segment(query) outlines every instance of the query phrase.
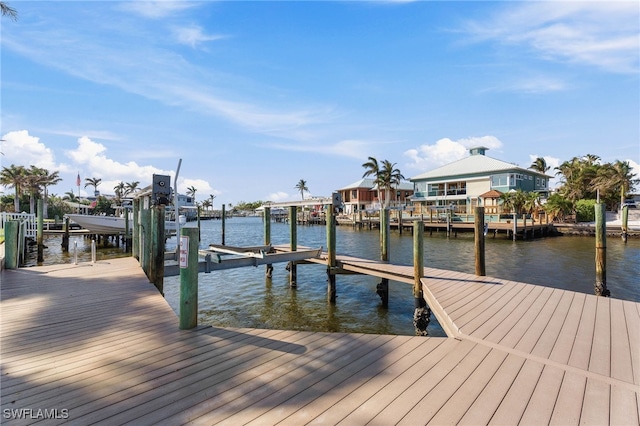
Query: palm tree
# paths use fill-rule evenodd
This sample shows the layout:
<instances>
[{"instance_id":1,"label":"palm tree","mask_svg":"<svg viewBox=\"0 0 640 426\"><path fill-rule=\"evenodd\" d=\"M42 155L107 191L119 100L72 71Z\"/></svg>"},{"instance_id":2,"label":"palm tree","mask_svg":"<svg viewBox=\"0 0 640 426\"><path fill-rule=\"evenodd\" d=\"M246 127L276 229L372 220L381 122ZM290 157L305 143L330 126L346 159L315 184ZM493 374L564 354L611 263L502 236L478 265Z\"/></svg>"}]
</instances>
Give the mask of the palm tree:
<instances>
[{"instance_id":1,"label":"palm tree","mask_svg":"<svg viewBox=\"0 0 640 426\"><path fill-rule=\"evenodd\" d=\"M198 189L193 186L187 188L186 195L187 195L192 197L194 202L195 202L195 197L197 190Z\"/></svg>"},{"instance_id":2,"label":"palm tree","mask_svg":"<svg viewBox=\"0 0 640 426\"><path fill-rule=\"evenodd\" d=\"M524 201L523 208L526 213L531 215L531 217L535 225L535 216L534 214L537 210L540 204L540 197L539 193L533 191L524 193Z\"/></svg>"},{"instance_id":3,"label":"palm tree","mask_svg":"<svg viewBox=\"0 0 640 426\"><path fill-rule=\"evenodd\" d=\"M30 209L30 213L34 214L36 209L35 202L36 204L36 199L41 198L41 191L44 187L44 183L48 174L48 170L32 165L26 170L23 190L27 192L29 196Z\"/></svg>"},{"instance_id":4,"label":"palm tree","mask_svg":"<svg viewBox=\"0 0 640 426\"><path fill-rule=\"evenodd\" d=\"M77 202L78 200L77 196L74 193L72 189L71 191L65 192L65 194L62 199L71 202Z\"/></svg>"},{"instance_id":5,"label":"palm tree","mask_svg":"<svg viewBox=\"0 0 640 426\"><path fill-rule=\"evenodd\" d=\"M630 164L626 161L618 161L612 164L608 163L599 168L596 176L592 181L592 189L597 190L607 198L607 194L612 196L609 198L615 198L615 194L619 193L620 197L620 207L622 206L627 194L640 180L634 179L635 175L632 171Z\"/></svg>"},{"instance_id":6,"label":"palm tree","mask_svg":"<svg viewBox=\"0 0 640 426\"><path fill-rule=\"evenodd\" d=\"M122 181L120 181L114 188L116 200L116 204L120 205L122 201L122 199L125 195L126 191L126 184Z\"/></svg>"},{"instance_id":7,"label":"palm tree","mask_svg":"<svg viewBox=\"0 0 640 426\"><path fill-rule=\"evenodd\" d=\"M380 181L385 192L385 207L388 207L389 203L391 199L390 193L395 185L396 189L404 178L399 169L395 169L396 163L392 163L387 160L382 160L382 168L380 171Z\"/></svg>"},{"instance_id":8,"label":"palm tree","mask_svg":"<svg viewBox=\"0 0 640 426\"><path fill-rule=\"evenodd\" d=\"M97 195L98 191L97 188L101 182L103 180L100 178L85 178L85 182L86 182L84 186L85 188L89 186L93 186L94 188L94 195Z\"/></svg>"},{"instance_id":9,"label":"palm tree","mask_svg":"<svg viewBox=\"0 0 640 426\"><path fill-rule=\"evenodd\" d=\"M59 172L57 171L50 173L45 169L43 169L45 173L44 174L41 182L43 189L44 197L43 202L44 218L48 218L48 202L49 198L48 187L55 185L62 181L62 178L59 177Z\"/></svg>"},{"instance_id":10,"label":"palm tree","mask_svg":"<svg viewBox=\"0 0 640 426\"><path fill-rule=\"evenodd\" d=\"M11 19L15 21L17 20L18 15L16 10L8 5L6 2L0 2L0 8L2 15L3 16L7 16Z\"/></svg>"},{"instance_id":11,"label":"palm tree","mask_svg":"<svg viewBox=\"0 0 640 426\"><path fill-rule=\"evenodd\" d=\"M217 197L213 194L210 194L209 197L211 201L210 206L211 204L211 209L213 210L214 203L214 199Z\"/></svg>"},{"instance_id":12,"label":"palm tree","mask_svg":"<svg viewBox=\"0 0 640 426\"><path fill-rule=\"evenodd\" d=\"M395 168L396 163L392 163L387 160L382 160L382 168L379 162L373 157L368 157L368 161L362 165L366 170L362 177L374 176L374 182L378 187L379 190L384 191L385 196L383 202L384 207L387 208L390 200L390 192L395 184L396 188L404 177L399 170Z\"/></svg>"},{"instance_id":13,"label":"palm tree","mask_svg":"<svg viewBox=\"0 0 640 426\"><path fill-rule=\"evenodd\" d=\"M0 183L8 187L9 188L14 187L14 211L19 213L20 209L20 195L22 191L22 186L24 182L24 178L26 171L24 166L17 166L13 164L8 167L3 167L0 173Z\"/></svg>"},{"instance_id":14,"label":"palm tree","mask_svg":"<svg viewBox=\"0 0 640 426\"><path fill-rule=\"evenodd\" d=\"M378 162L376 158L370 156L366 162L361 165L366 169L362 177L364 178L370 176L374 176L374 184L377 185L379 190L381 190L383 186L380 180L380 167Z\"/></svg>"},{"instance_id":15,"label":"palm tree","mask_svg":"<svg viewBox=\"0 0 640 426\"><path fill-rule=\"evenodd\" d=\"M551 168L547 165L546 161L543 157L539 157L535 159L535 160L529 167L529 169L537 171L541 173L545 173Z\"/></svg>"},{"instance_id":16,"label":"palm tree","mask_svg":"<svg viewBox=\"0 0 640 426\"><path fill-rule=\"evenodd\" d=\"M304 192L306 191L308 192L309 190L307 186L307 182L303 179L300 179L298 183L296 184L295 188L299 191L301 195L301 199L304 200Z\"/></svg>"},{"instance_id":17,"label":"palm tree","mask_svg":"<svg viewBox=\"0 0 640 426\"><path fill-rule=\"evenodd\" d=\"M134 182L130 182L126 183L126 188L124 192L124 196L126 196L136 191L140 182L138 181L132 181Z\"/></svg>"}]
</instances>

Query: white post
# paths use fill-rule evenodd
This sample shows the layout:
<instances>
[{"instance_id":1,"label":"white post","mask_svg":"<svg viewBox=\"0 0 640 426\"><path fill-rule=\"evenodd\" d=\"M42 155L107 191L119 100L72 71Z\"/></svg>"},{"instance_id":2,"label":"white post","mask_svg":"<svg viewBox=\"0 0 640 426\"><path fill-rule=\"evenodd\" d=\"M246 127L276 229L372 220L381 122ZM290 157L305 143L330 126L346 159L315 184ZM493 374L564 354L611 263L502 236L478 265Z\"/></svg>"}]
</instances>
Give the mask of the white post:
<instances>
[{"instance_id":1,"label":"white post","mask_svg":"<svg viewBox=\"0 0 640 426\"><path fill-rule=\"evenodd\" d=\"M91 242L91 259L92 263L95 263L96 261L96 243L95 239L92 239Z\"/></svg>"},{"instance_id":2,"label":"white post","mask_svg":"<svg viewBox=\"0 0 640 426\"><path fill-rule=\"evenodd\" d=\"M74 241L74 264L77 265L78 263L77 246L77 241Z\"/></svg>"}]
</instances>

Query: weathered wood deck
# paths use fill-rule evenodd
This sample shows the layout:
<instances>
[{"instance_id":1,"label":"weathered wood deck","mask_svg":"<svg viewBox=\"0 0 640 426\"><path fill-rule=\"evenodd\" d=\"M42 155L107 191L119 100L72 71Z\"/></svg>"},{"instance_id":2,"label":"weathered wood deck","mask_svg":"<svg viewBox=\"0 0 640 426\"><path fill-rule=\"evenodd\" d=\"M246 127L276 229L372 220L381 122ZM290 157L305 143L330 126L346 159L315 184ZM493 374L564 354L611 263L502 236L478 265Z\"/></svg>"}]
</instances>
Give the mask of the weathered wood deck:
<instances>
[{"instance_id":1,"label":"weathered wood deck","mask_svg":"<svg viewBox=\"0 0 640 426\"><path fill-rule=\"evenodd\" d=\"M105 424L254 424L258 425L343 424L544 424L638 424L640 405L640 304L447 271L425 269L423 285L427 299L453 337L440 338L202 327L194 331L179 331L176 315L146 278L133 257L88 264L46 266L2 272L1 295L2 423L31 424L46 414L66 417L40 423ZM343 267L401 276L410 268L340 257Z\"/></svg>"}]
</instances>

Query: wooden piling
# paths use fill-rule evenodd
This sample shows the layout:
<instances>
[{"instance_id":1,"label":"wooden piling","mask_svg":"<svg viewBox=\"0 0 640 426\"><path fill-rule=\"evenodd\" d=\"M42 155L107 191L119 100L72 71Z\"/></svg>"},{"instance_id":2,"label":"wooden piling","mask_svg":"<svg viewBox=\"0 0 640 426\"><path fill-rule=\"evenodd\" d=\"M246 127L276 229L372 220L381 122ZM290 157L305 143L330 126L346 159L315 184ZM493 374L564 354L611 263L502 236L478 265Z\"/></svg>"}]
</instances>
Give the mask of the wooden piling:
<instances>
[{"instance_id":1,"label":"wooden piling","mask_svg":"<svg viewBox=\"0 0 640 426\"><path fill-rule=\"evenodd\" d=\"M221 222L221 244L225 246L225 235L226 221L225 204L222 204L221 209L222 209L221 214Z\"/></svg>"},{"instance_id":2,"label":"wooden piling","mask_svg":"<svg viewBox=\"0 0 640 426\"><path fill-rule=\"evenodd\" d=\"M385 262L389 262L389 250L390 244L389 237L390 229L389 210L385 208L380 210L380 259ZM383 277L377 287L377 293L381 299L382 307L386 308L388 307L389 293L389 279Z\"/></svg>"},{"instance_id":3,"label":"wooden piling","mask_svg":"<svg viewBox=\"0 0 640 426\"><path fill-rule=\"evenodd\" d=\"M149 270L152 234L151 229L151 213L150 209L146 209L142 208L140 214L141 212L141 230L140 239L141 237L140 246L140 260L141 266L146 275L149 276Z\"/></svg>"},{"instance_id":4,"label":"wooden piling","mask_svg":"<svg viewBox=\"0 0 640 426\"><path fill-rule=\"evenodd\" d=\"M290 206L289 209L290 240L290 251L297 251L297 206ZM292 261L288 264L289 268L290 286L295 288L297 285L297 267L296 263Z\"/></svg>"},{"instance_id":5,"label":"wooden piling","mask_svg":"<svg viewBox=\"0 0 640 426\"><path fill-rule=\"evenodd\" d=\"M622 207L622 215L621 222L622 232L621 236L622 240L626 243L628 239L628 206L626 205Z\"/></svg>"},{"instance_id":6,"label":"wooden piling","mask_svg":"<svg viewBox=\"0 0 640 426\"><path fill-rule=\"evenodd\" d=\"M475 207L474 230L475 254L475 273L479 276L486 276L485 259L485 246L484 223L484 207Z\"/></svg>"},{"instance_id":7,"label":"wooden piling","mask_svg":"<svg viewBox=\"0 0 640 426\"><path fill-rule=\"evenodd\" d=\"M197 219L198 237L198 241L201 241L201 208L199 204L197 207Z\"/></svg>"},{"instance_id":8,"label":"wooden piling","mask_svg":"<svg viewBox=\"0 0 640 426\"><path fill-rule=\"evenodd\" d=\"M44 253L43 234L43 200L38 198L37 203L37 217L36 232L37 254L37 262L40 263L44 262L44 258L43 251Z\"/></svg>"},{"instance_id":9,"label":"wooden piling","mask_svg":"<svg viewBox=\"0 0 640 426\"><path fill-rule=\"evenodd\" d=\"M164 270L165 226L165 207L161 205L151 207L151 240L150 263L150 272L148 275L150 280L156 287L160 293L164 296L163 288Z\"/></svg>"},{"instance_id":10,"label":"wooden piling","mask_svg":"<svg viewBox=\"0 0 640 426\"><path fill-rule=\"evenodd\" d=\"M389 261L389 234L390 230L389 215L389 210L383 207L380 211L380 246L381 260L385 261Z\"/></svg>"},{"instance_id":11,"label":"wooden piling","mask_svg":"<svg viewBox=\"0 0 640 426\"><path fill-rule=\"evenodd\" d=\"M5 222L4 226L5 236L5 269L17 269L19 266L19 221L15 220L10 220Z\"/></svg>"},{"instance_id":12,"label":"wooden piling","mask_svg":"<svg viewBox=\"0 0 640 426\"><path fill-rule=\"evenodd\" d=\"M327 247L327 274L328 278L327 283L327 296L329 303L334 304L336 303L336 277L335 273L336 261L336 219L334 213L334 209L333 205L326 205L326 225Z\"/></svg>"},{"instance_id":13,"label":"wooden piling","mask_svg":"<svg viewBox=\"0 0 640 426\"><path fill-rule=\"evenodd\" d=\"M595 261L596 273L595 288L594 288L596 296L602 296L606 297L610 296L610 292L607 288L606 281L606 228L605 205L602 203L595 203L595 216L596 232L595 236L596 246Z\"/></svg>"},{"instance_id":14,"label":"wooden piling","mask_svg":"<svg viewBox=\"0 0 640 426\"><path fill-rule=\"evenodd\" d=\"M191 329L196 327L198 322L198 232L197 228L183 227L181 231L179 247L180 287L179 328L182 329Z\"/></svg>"},{"instance_id":15,"label":"wooden piling","mask_svg":"<svg viewBox=\"0 0 640 426\"><path fill-rule=\"evenodd\" d=\"M427 335L427 327L429 323L430 310L427 306L423 296L421 279L424 274L424 226L423 222L415 220L413 226L413 252L414 274L413 294L414 296L414 316L413 321L416 335Z\"/></svg>"},{"instance_id":16,"label":"wooden piling","mask_svg":"<svg viewBox=\"0 0 640 426\"><path fill-rule=\"evenodd\" d=\"M70 236L69 227L69 221L70 221L69 217L65 217L64 219L63 228L63 233L61 247L62 245L62 251L64 252L68 252L69 250L69 240Z\"/></svg>"},{"instance_id":17,"label":"wooden piling","mask_svg":"<svg viewBox=\"0 0 640 426\"><path fill-rule=\"evenodd\" d=\"M131 247L132 254L136 259L140 260L140 255L139 251L140 243L140 224L139 220L140 212L140 199L133 199L133 214L132 237L132 249Z\"/></svg>"},{"instance_id":18,"label":"wooden piling","mask_svg":"<svg viewBox=\"0 0 640 426\"><path fill-rule=\"evenodd\" d=\"M263 221L264 219L264 244L267 246L271 245L271 212L270 207L265 207ZM273 270L273 266L271 263L266 265L265 273L268 278L272 277Z\"/></svg>"},{"instance_id":19,"label":"wooden piling","mask_svg":"<svg viewBox=\"0 0 640 426\"><path fill-rule=\"evenodd\" d=\"M130 229L130 225L129 212L125 210L124 212L125 224L125 230L124 239L125 251L128 253L131 247L130 244L130 238L131 234Z\"/></svg>"}]
</instances>

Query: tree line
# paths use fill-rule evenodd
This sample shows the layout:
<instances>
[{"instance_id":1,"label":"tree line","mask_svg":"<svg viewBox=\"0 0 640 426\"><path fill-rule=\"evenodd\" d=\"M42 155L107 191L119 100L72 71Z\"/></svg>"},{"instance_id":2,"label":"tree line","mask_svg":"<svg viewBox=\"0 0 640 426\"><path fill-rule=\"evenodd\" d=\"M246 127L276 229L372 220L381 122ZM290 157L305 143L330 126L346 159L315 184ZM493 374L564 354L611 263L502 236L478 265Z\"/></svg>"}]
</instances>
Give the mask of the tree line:
<instances>
[{"instance_id":1,"label":"tree line","mask_svg":"<svg viewBox=\"0 0 640 426\"><path fill-rule=\"evenodd\" d=\"M624 202L625 198L640 183L632 169L628 161L602 162L599 156L588 154L564 162L554 169L556 175L560 177L560 186L541 204L538 192L515 191L502 194L501 201L505 210L520 213L532 213L541 208L552 217L562 221L571 215L577 220L591 220L592 208L598 195L608 210L617 210ZM30 213L35 213L35 200L43 198L45 217L54 216L60 217L74 210L66 201L73 203L79 202L77 195L72 191L68 191L61 197L48 193L48 188L62 182L58 171L53 172L33 165L26 167L13 164L3 167L0 173L0 184L14 189L14 195L0 195L0 210L20 212L28 205ZM376 186L383 193L382 202L386 208L391 200L392 189L397 187L405 178L395 164L387 160L379 161L373 157L368 157L368 161L361 165L365 170L363 177L372 177ZM129 182L120 182L114 187L115 197L109 198L102 196L97 197L94 213L110 213L111 203L120 204L123 199L138 189L139 181ZM530 169L546 174L551 169L540 156L531 164ZM239 210L251 210L263 205L262 201L241 202L234 207ZM103 179L90 177L85 179L85 188L93 186L95 194ZM306 180L300 179L295 186L304 200L304 193L309 191ZM198 204L205 208L213 208L214 195L210 193L209 198ZM197 189L193 186L187 189L187 194L195 199ZM235 208L229 203L230 210Z\"/></svg>"}]
</instances>

